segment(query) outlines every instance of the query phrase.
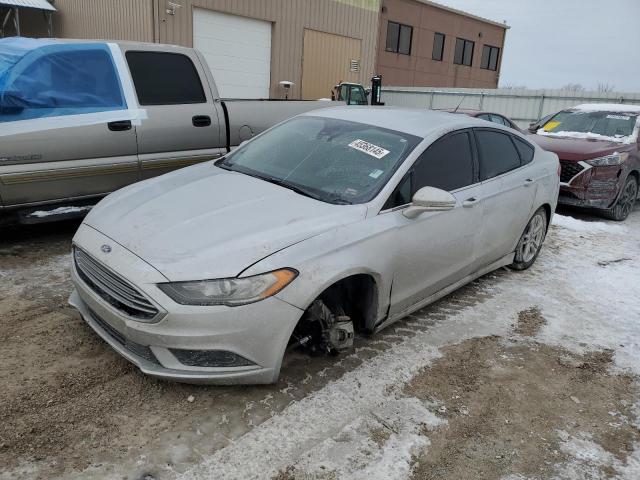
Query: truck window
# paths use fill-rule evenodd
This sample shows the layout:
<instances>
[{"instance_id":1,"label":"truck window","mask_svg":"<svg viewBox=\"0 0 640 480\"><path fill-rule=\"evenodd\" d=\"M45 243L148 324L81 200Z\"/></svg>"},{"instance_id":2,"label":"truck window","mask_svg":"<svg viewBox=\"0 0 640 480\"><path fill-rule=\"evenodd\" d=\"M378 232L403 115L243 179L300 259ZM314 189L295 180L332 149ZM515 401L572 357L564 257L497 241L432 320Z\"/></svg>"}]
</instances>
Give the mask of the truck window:
<instances>
[{"instance_id":1,"label":"truck window","mask_svg":"<svg viewBox=\"0 0 640 480\"><path fill-rule=\"evenodd\" d=\"M104 45L55 45L27 55L6 75L10 79L3 90L0 81L0 121L21 120L45 117L92 113L113 110L125 109L126 105L116 70L109 51Z\"/></svg>"},{"instance_id":2,"label":"truck window","mask_svg":"<svg viewBox=\"0 0 640 480\"><path fill-rule=\"evenodd\" d=\"M125 54L127 60L140 105L146 106L206 103L206 97L197 71L190 58L186 55L173 53L140 51L130 51Z\"/></svg>"}]
</instances>

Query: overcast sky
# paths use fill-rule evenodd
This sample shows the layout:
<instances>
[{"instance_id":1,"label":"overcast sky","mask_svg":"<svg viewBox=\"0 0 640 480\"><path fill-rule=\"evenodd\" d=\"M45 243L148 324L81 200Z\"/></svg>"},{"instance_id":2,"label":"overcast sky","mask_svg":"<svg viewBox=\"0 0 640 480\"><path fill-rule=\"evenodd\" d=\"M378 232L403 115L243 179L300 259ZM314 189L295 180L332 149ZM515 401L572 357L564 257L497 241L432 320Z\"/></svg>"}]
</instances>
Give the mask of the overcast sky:
<instances>
[{"instance_id":1,"label":"overcast sky","mask_svg":"<svg viewBox=\"0 0 640 480\"><path fill-rule=\"evenodd\" d=\"M507 34L500 83L500 87L508 84L533 88L558 88L570 83L579 83L592 90L601 82L613 85L616 91L640 92L640 0L434 0L439 3L500 22L506 20L511 27Z\"/></svg>"}]
</instances>

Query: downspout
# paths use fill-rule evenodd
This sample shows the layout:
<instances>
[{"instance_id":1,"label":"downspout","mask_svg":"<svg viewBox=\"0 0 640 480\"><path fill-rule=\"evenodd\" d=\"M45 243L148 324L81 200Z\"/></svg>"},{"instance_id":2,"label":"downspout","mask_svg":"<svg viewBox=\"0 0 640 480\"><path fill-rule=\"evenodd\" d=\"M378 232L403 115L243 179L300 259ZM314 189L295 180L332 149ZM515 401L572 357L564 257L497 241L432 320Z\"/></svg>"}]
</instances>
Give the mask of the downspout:
<instances>
[{"instance_id":1,"label":"downspout","mask_svg":"<svg viewBox=\"0 0 640 480\"><path fill-rule=\"evenodd\" d=\"M20 20L19 11L18 7L14 7L14 23L16 34L17 36L21 36L20 25Z\"/></svg>"}]
</instances>

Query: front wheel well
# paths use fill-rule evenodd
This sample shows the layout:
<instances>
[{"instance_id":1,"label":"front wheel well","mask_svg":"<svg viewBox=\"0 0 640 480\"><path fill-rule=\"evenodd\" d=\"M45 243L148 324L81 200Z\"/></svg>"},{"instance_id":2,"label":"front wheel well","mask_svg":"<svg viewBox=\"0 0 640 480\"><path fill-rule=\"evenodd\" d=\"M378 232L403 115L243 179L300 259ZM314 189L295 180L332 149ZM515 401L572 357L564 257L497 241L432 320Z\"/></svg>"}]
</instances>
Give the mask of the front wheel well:
<instances>
[{"instance_id":1,"label":"front wheel well","mask_svg":"<svg viewBox=\"0 0 640 480\"><path fill-rule=\"evenodd\" d=\"M334 283L323 291L315 300L322 300L331 310L335 312L341 309L345 315L350 317L356 330L367 330L374 324L378 305L378 291L375 279L370 274L356 274L344 278Z\"/></svg>"}]
</instances>

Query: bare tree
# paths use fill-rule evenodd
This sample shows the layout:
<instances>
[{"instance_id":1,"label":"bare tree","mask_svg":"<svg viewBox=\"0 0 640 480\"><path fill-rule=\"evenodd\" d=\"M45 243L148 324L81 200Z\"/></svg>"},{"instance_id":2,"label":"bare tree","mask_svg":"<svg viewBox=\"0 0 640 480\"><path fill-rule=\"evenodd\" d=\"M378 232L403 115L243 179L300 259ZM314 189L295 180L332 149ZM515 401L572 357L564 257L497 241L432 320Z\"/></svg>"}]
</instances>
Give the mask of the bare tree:
<instances>
[{"instance_id":1,"label":"bare tree","mask_svg":"<svg viewBox=\"0 0 640 480\"><path fill-rule=\"evenodd\" d=\"M570 83L565 85L560 89L565 91L574 92L583 92L587 89L581 84L577 83Z\"/></svg>"},{"instance_id":2,"label":"bare tree","mask_svg":"<svg viewBox=\"0 0 640 480\"><path fill-rule=\"evenodd\" d=\"M528 88L524 85L518 85L510 83L506 83L501 86L500 87L500 88L513 90L518 89L524 90Z\"/></svg>"},{"instance_id":3,"label":"bare tree","mask_svg":"<svg viewBox=\"0 0 640 480\"><path fill-rule=\"evenodd\" d=\"M614 85L604 82L599 82L597 86L597 91L600 93L609 93L614 91L615 87Z\"/></svg>"}]
</instances>

